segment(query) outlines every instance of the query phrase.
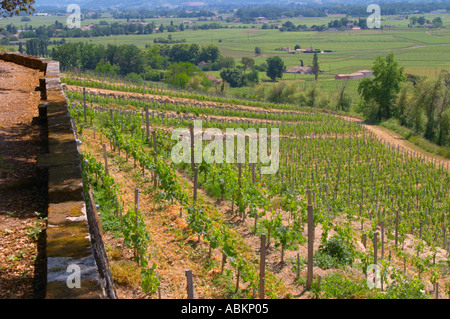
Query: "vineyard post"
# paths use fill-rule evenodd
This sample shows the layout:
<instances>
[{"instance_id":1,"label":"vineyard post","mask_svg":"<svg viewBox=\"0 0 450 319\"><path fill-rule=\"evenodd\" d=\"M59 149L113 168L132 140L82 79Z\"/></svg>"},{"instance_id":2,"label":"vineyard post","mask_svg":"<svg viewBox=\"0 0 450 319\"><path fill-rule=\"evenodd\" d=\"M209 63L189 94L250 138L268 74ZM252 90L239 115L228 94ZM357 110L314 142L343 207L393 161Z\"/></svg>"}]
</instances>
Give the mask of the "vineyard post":
<instances>
[{"instance_id":1,"label":"vineyard post","mask_svg":"<svg viewBox=\"0 0 450 319\"><path fill-rule=\"evenodd\" d=\"M148 143L150 133L149 124L149 109L148 105L146 105L145 110L146 127L146 139Z\"/></svg>"},{"instance_id":2,"label":"vineyard post","mask_svg":"<svg viewBox=\"0 0 450 319\"><path fill-rule=\"evenodd\" d=\"M439 284L437 281L435 284L435 299L439 299Z\"/></svg>"},{"instance_id":3,"label":"vineyard post","mask_svg":"<svg viewBox=\"0 0 450 319\"><path fill-rule=\"evenodd\" d=\"M86 97L86 90L84 86L83 88L83 103L84 119L84 123L86 126L87 122L87 114Z\"/></svg>"},{"instance_id":4,"label":"vineyard post","mask_svg":"<svg viewBox=\"0 0 450 319\"><path fill-rule=\"evenodd\" d=\"M377 237L378 233L376 232L374 232L373 235L373 249L374 263L376 266L377 262Z\"/></svg>"},{"instance_id":5,"label":"vineyard post","mask_svg":"<svg viewBox=\"0 0 450 319\"><path fill-rule=\"evenodd\" d=\"M395 247L397 247L398 243L398 217L399 213L397 209L396 213L395 228Z\"/></svg>"},{"instance_id":6,"label":"vineyard post","mask_svg":"<svg viewBox=\"0 0 450 319\"><path fill-rule=\"evenodd\" d=\"M330 218L330 211L329 200L328 187L328 183L326 186L326 194L327 208L328 218Z\"/></svg>"},{"instance_id":7,"label":"vineyard post","mask_svg":"<svg viewBox=\"0 0 450 319\"><path fill-rule=\"evenodd\" d=\"M114 125L114 115L112 107L110 110L110 118L113 125Z\"/></svg>"},{"instance_id":8,"label":"vineyard post","mask_svg":"<svg viewBox=\"0 0 450 319\"><path fill-rule=\"evenodd\" d=\"M261 235L260 260L260 274L259 297L260 299L264 299L265 291L265 262L266 236L263 232Z\"/></svg>"},{"instance_id":9,"label":"vineyard post","mask_svg":"<svg viewBox=\"0 0 450 319\"><path fill-rule=\"evenodd\" d=\"M239 162L237 163L238 167L238 203L242 202L241 201L242 194L241 193L241 186L242 168L242 164ZM241 212L241 219L243 216L243 212Z\"/></svg>"},{"instance_id":10,"label":"vineyard post","mask_svg":"<svg viewBox=\"0 0 450 319\"><path fill-rule=\"evenodd\" d=\"M368 248L366 247L367 239L367 235L364 233L363 232L362 239L362 240L364 248Z\"/></svg>"},{"instance_id":11,"label":"vineyard post","mask_svg":"<svg viewBox=\"0 0 450 319\"><path fill-rule=\"evenodd\" d=\"M116 197L116 209L118 214L120 218L121 227L123 230L123 222L122 211L123 207L120 204L118 199Z\"/></svg>"},{"instance_id":12,"label":"vineyard post","mask_svg":"<svg viewBox=\"0 0 450 319\"><path fill-rule=\"evenodd\" d=\"M194 184L193 201L193 206L195 206L197 200L197 196L198 180L198 168L196 165L194 168Z\"/></svg>"},{"instance_id":13,"label":"vineyard post","mask_svg":"<svg viewBox=\"0 0 450 319\"><path fill-rule=\"evenodd\" d=\"M251 164L252 166L252 183L255 184L255 165L257 164L253 163Z\"/></svg>"},{"instance_id":14,"label":"vineyard post","mask_svg":"<svg viewBox=\"0 0 450 319\"><path fill-rule=\"evenodd\" d=\"M136 229L140 228L139 227L139 218L138 220L139 212L139 193L140 191L137 187L135 190L135 219ZM134 251L135 257L139 257L140 262L143 258L142 254L140 251L140 256L137 256L138 254L137 248L136 247ZM138 250L141 251L141 249Z\"/></svg>"},{"instance_id":15,"label":"vineyard post","mask_svg":"<svg viewBox=\"0 0 450 319\"><path fill-rule=\"evenodd\" d=\"M108 165L107 156L106 143L103 143L102 145L103 149L103 153L105 165L105 169L106 175L109 175Z\"/></svg>"},{"instance_id":16,"label":"vineyard post","mask_svg":"<svg viewBox=\"0 0 450 319\"><path fill-rule=\"evenodd\" d=\"M156 132L154 129L152 132L153 145L154 153L154 162L156 168L157 158L157 149L156 136ZM156 169L153 173L153 180L154 186L156 189L157 185L157 182Z\"/></svg>"},{"instance_id":17,"label":"vineyard post","mask_svg":"<svg viewBox=\"0 0 450 319\"><path fill-rule=\"evenodd\" d=\"M194 128L192 123L189 124L190 135L190 139L191 155L191 168L193 172L194 170Z\"/></svg>"},{"instance_id":18,"label":"vineyard post","mask_svg":"<svg viewBox=\"0 0 450 319\"><path fill-rule=\"evenodd\" d=\"M194 299L194 294L193 279L192 272L189 268L188 270L185 270L185 274L187 279L187 289L188 299Z\"/></svg>"},{"instance_id":19,"label":"vineyard post","mask_svg":"<svg viewBox=\"0 0 450 319\"><path fill-rule=\"evenodd\" d=\"M156 165L157 159L157 145L156 130L153 130L152 133L153 142L154 156L154 162Z\"/></svg>"},{"instance_id":20,"label":"vineyard post","mask_svg":"<svg viewBox=\"0 0 450 319\"><path fill-rule=\"evenodd\" d=\"M307 274L307 278L306 289L310 289L311 287L312 282L313 278L313 267L314 237L314 233L313 212L313 207L310 203L307 208L308 218L308 252L307 269L308 267Z\"/></svg>"},{"instance_id":21,"label":"vineyard post","mask_svg":"<svg viewBox=\"0 0 450 319\"><path fill-rule=\"evenodd\" d=\"M381 258L383 261L384 257L384 221L382 221L381 224Z\"/></svg>"}]
</instances>

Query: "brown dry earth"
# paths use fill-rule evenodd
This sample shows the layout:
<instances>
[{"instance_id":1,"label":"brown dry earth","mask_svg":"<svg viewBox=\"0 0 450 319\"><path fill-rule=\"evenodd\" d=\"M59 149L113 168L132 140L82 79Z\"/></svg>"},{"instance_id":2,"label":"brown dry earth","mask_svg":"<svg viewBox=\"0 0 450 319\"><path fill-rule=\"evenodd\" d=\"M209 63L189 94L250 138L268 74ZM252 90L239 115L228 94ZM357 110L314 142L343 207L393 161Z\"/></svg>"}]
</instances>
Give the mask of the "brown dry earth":
<instances>
[{"instance_id":1,"label":"brown dry earth","mask_svg":"<svg viewBox=\"0 0 450 319\"><path fill-rule=\"evenodd\" d=\"M45 239L41 236L39 240L32 238L31 232L46 224L39 221L35 212L46 214L46 201L45 196L46 190L36 173L36 157L43 152L39 126L34 118L38 116L38 106L40 99L40 92L34 90L39 83L40 72L11 63L0 61L0 298L42 298L45 281L45 259L42 254L45 249Z\"/></svg>"}]
</instances>

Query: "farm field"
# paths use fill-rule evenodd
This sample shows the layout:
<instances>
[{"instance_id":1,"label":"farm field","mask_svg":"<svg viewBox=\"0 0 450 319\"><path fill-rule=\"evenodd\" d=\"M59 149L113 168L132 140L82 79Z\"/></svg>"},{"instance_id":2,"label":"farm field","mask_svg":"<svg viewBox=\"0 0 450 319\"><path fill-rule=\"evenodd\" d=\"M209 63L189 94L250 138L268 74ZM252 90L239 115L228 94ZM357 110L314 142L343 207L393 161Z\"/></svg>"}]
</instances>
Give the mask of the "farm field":
<instances>
[{"instance_id":1,"label":"farm field","mask_svg":"<svg viewBox=\"0 0 450 319\"><path fill-rule=\"evenodd\" d=\"M357 30L317 32L313 31L293 32L281 32L276 29L261 29L261 25L255 25L215 21L228 28L209 30L186 30L182 32L162 33L155 33L148 35L123 35L88 38L67 38L66 41L71 42L85 41L100 44L133 44L143 49L147 45L152 45L154 38L171 36L175 40L185 40L186 44L196 43L201 46L213 43L217 45L224 56L240 59L245 56L254 57L256 64L262 64L268 56L280 55L288 68L298 65L302 59L305 65L312 65L312 54L290 54L286 52L274 50L284 47L293 47L298 44L303 48L311 47L317 49L334 51L321 54L319 58L320 68L323 72L321 78L334 78L334 74L355 72L360 69L369 69L377 55L385 55L390 52L395 52L398 62L413 74L434 77L442 69L448 69L450 66L446 57L449 51L450 37L450 30L444 26L450 26L449 14L434 15L426 14L426 19L432 19L438 16L442 18L444 28L434 29L407 27L408 20L383 20L381 24L388 24L394 27L381 30ZM66 25L65 16L49 16L39 17L33 16L29 22L22 22L20 17L0 19L0 28L12 23L19 27L26 25L40 26L52 24L57 20ZM342 15L317 18L303 18L281 19L273 22L280 24L290 21L296 24L317 25L326 24L334 19L341 19ZM171 21L176 25L187 19L173 18L163 18L159 19L146 19L147 23L153 21L156 25L169 25ZM123 19L114 19L108 15L101 19L82 20L81 26L86 26L91 23L97 24L102 20L110 23L127 21ZM255 57L254 48L259 46L262 51L261 55ZM295 76L285 74L285 79L292 80ZM50 41L61 40L61 38L51 38ZM199 21L198 24L208 23L208 21ZM384 19L390 19L387 15Z\"/></svg>"},{"instance_id":2,"label":"farm field","mask_svg":"<svg viewBox=\"0 0 450 319\"><path fill-rule=\"evenodd\" d=\"M87 82L80 86L71 82L66 88L84 160L85 175L94 189L94 196L98 201L113 277L122 296L154 298L181 298L185 296L184 269L192 266L197 296L205 298L256 298L259 294L259 272L262 234L267 235L265 298L435 298L437 281L439 298L448 298L449 288L448 265L449 199L448 188L449 172L448 163L430 160L409 149L390 144L361 124L308 107L292 109L289 105L265 104L242 105L205 99L178 97L166 91L152 90L132 93L129 87L118 84L114 90L86 88L86 97L81 93ZM194 120L202 120L203 134L207 128L217 128L224 132L226 128L255 129L256 134L261 134L261 129L280 128L279 169L275 174L260 175L263 164L259 159L256 164L202 163L194 169L190 163L174 163L170 153L177 142L169 137L176 127L188 130ZM371 290L367 284L367 266L378 261L381 266L382 287ZM139 276L149 263L154 271L145 286L139 286ZM134 227L136 199L134 194L137 187L143 196L138 209L139 231ZM127 235L134 231L146 240L132 241ZM314 258L308 258L308 241L313 239ZM312 210L314 233L308 225L308 210ZM103 142L107 156L109 174L105 173ZM308 281L308 269L313 269L314 280ZM250 152L248 143L245 149L246 158ZM307 260L313 260L314 267L308 266ZM142 254L133 254L133 248Z\"/></svg>"}]
</instances>

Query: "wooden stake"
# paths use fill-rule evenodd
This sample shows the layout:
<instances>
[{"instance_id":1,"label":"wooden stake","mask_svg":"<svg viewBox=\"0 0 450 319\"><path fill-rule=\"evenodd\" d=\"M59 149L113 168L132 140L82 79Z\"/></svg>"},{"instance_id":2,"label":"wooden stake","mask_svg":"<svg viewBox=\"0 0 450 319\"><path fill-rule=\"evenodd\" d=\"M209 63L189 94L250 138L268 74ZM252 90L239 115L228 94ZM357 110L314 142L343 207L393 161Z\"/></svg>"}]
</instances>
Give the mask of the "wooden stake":
<instances>
[{"instance_id":1,"label":"wooden stake","mask_svg":"<svg viewBox=\"0 0 450 319\"><path fill-rule=\"evenodd\" d=\"M198 180L198 167L194 167L194 182L193 205L195 205L197 200L197 196Z\"/></svg>"},{"instance_id":2,"label":"wooden stake","mask_svg":"<svg viewBox=\"0 0 450 319\"><path fill-rule=\"evenodd\" d=\"M105 169L106 175L109 175L108 164L107 158L106 143L103 143L102 145L103 149L103 153L105 165Z\"/></svg>"},{"instance_id":3,"label":"wooden stake","mask_svg":"<svg viewBox=\"0 0 450 319\"><path fill-rule=\"evenodd\" d=\"M381 259L384 259L384 222L382 222L381 225Z\"/></svg>"},{"instance_id":4,"label":"wooden stake","mask_svg":"<svg viewBox=\"0 0 450 319\"><path fill-rule=\"evenodd\" d=\"M310 203L307 208L308 218L308 247L307 274L307 278L306 289L310 289L311 287L312 282L313 278L313 268L314 238L314 233L313 212L313 207Z\"/></svg>"},{"instance_id":5,"label":"wooden stake","mask_svg":"<svg viewBox=\"0 0 450 319\"><path fill-rule=\"evenodd\" d=\"M148 105L146 105L145 112L146 128L146 139L148 142L150 134L149 123L149 110Z\"/></svg>"},{"instance_id":6,"label":"wooden stake","mask_svg":"<svg viewBox=\"0 0 450 319\"><path fill-rule=\"evenodd\" d=\"M191 168L193 172L194 170L194 128L192 123L190 123L189 126L190 133L190 137L191 155Z\"/></svg>"},{"instance_id":7,"label":"wooden stake","mask_svg":"<svg viewBox=\"0 0 450 319\"><path fill-rule=\"evenodd\" d=\"M263 233L261 236L260 256L260 278L259 293L259 297L260 299L264 299L265 295L265 251L266 247L265 243L266 239L266 235Z\"/></svg>"},{"instance_id":8,"label":"wooden stake","mask_svg":"<svg viewBox=\"0 0 450 319\"><path fill-rule=\"evenodd\" d=\"M194 293L193 280L192 271L190 270L185 270L185 274L187 279L187 292L188 296L187 299L194 299Z\"/></svg>"},{"instance_id":9,"label":"wooden stake","mask_svg":"<svg viewBox=\"0 0 450 319\"><path fill-rule=\"evenodd\" d=\"M373 234L373 245L374 253L373 251L374 260L374 264L377 264L377 238L378 234L379 233L375 232Z\"/></svg>"},{"instance_id":10,"label":"wooden stake","mask_svg":"<svg viewBox=\"0 0 450 319\"><path fill-rule=\"evenodd\" d=\"M87 122L87 114L86 97L86 90L84 86L83 88L83 102L84 118L84 123L86 126Z\"/></svg>"},{"instance_id":11,"label":"wooden stake","mask_svg":"<svg viewBox=\"0 0 450 319\"><path fill-rule=\"evenodd\" d=\"M397 209L396 213L395 228L395 247L399 246L398 245L398 217L399 213Z\"/></svg>"},{"instance_id":12,"label":"wooden stake","mask_svg":"<svg viewBox=\"0 0 450 319\"><path fill-rule=\"evenodd\" d=\"M439 284L437 281L435 284L435 299L439 299Z\"/></svg>"}]
</instances>

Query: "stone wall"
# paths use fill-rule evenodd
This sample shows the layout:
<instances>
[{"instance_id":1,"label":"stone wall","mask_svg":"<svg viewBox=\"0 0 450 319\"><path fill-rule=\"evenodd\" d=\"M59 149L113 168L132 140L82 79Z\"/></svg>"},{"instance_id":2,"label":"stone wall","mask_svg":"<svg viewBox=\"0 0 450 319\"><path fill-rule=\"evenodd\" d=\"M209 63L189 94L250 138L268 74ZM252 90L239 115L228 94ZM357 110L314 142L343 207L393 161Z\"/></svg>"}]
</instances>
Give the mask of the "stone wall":
<instances>
[{"instance_id":1,"label":"stone wall","mask_svg":"<svg viewBox=\"0 0 450 319\"><path fill-rule=\"evenodd\" d=\"M44 123L48 132L47 145L48 152L37 160L38 169L48 177L48 226L46 232L47 281L46 292L46 298L52 299L71 298L117 298L115 293L103 243L98 218L90 200L85 202L82 173L77 141L73 129L66 99L61 84L59 74L59 62L17 53L0 53L0 59L42 71L44 75L40 80L38 89L41 93L41 103L38 107L40 122ZM77 274L81 275L79 282L79 289L77 285Z\"/></svg>"}]
</instances>

